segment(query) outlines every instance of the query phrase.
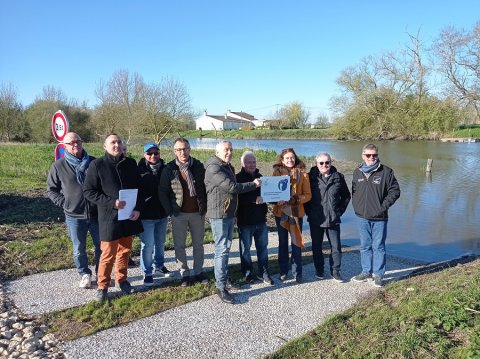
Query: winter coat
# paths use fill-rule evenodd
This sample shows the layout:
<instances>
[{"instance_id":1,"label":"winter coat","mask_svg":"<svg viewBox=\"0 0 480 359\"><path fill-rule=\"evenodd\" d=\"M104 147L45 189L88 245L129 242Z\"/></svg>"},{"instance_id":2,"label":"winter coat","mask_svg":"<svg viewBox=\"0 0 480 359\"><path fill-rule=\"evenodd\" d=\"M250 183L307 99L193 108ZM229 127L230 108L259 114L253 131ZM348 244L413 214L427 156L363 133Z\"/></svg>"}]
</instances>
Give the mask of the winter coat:
<instances>
[{"instance_id":1,"label":"winter coat","mask_svg":"<svg viewBox=\"0 0 480 359\"><path fill-rule=\"evenodd\" d=\"M124 189L139 189L137 197L136 205L134 209L141 212L144 204L144 197L140 185L141 180L137 164L134 159L122 156L118 159L107 153L102 157L98 158L91 163L89 167L84 184L84 197L98 206L98 215L100 231L100 239L103 241L111 241L116 240L122 237L133 235L143 232L143 227L140 220L135 221L129 220L118 220L118 209L114 208L115 203L119 196L119 190Z\"/></svg>"},{"instance_id":2,"label":"winter coat","mask_svg":"<svg viewBox=\"0 0 480 359\"><path fill-rule=\"evenodd\" d=\"M62 208L66 215L80 219L97 218L97 206L94 204L86 200L83 193L83 186L77 182L75 169L71 166L65 158L61 158L53 163L49 172L47 179L47 195L54 204ZM91 162L96 158L92 156L89 156L89 161Z\"/></svg>"},{"instance_id":3,"label":"winter coat","mask_svg":"<svg viewBox=\"0 0 480 359\"><path fill-rule=\"evenodd\" d=\"M256 187L255 183L251 182L245 183L237 183L233 168L230 163L226 163L216 156L211 156L205 163L206 172L205 177L205 181L207 196L207 217L212 218L231 218L236 215L238 200L238 194L246 192L253 191Z\"/></svg>"},{"instance_id":4,"label":"winter coat","mask_svg":"<svg viewBox=\"0 0 480 359\"><path fill-rule=\"evenodd\" d=\"M309 177L312 195L311 201L305 204L305 209L309 222L321 227L331 227L341 223L341 217L347 208L351 198L351 196L343 174L337 171L335 167L331 165L329 177L323 177L317 166L313 166L309 173Z\"/></svg>"},{"instance_id":5,"label":"winter coat","mask_svg":"<svg viewBox=\"0 0 480 359\"><path fill-rule=\"evenodd\" d=\"M140 185L144 195L145 201L144 207L141 213L141 219L159 219L167 217L166 211L160 202L158 194L158 189L162 171L165 168L163 159L160 159L161 166L155 175L149 166L145 158L141 158L138 164L138 168L140 173L141 179Z\"/></svg>"},{"instance_id":6,"label":"winter coat","mask_svg":"<svg viewBox=\"0 0 480 359\"><path fill-rule=\"evenodd\" d=\"M159 188L159 198L162 205L165 209L167 214L176 216L181 212L181 208L183 201L183 189L180 180L180 170L175 160L173 160L167 164L162 173ZM193 161L190 170L192 172L199 210L200 215L205 215L207 208L207 198L205 186L205 169L203 165L199 160L192 158Z\"/></svg>"},{"instance_id":7,"label":"winter coat","mask_svg":"<svg viewBox=\"0 0 480 359\"><path fill-rule=\"evenodd\" d=\"M356 215L367 220L384 220L388 219L388 210L400 196L400 188L392 169L380 163L378 167L367 175L359 167L354 170L352 184L352 203Z\"/></svg>"},{"instance_id":8,"label":"winter coat","mask_svg":"<svg viewBox=\"0 0 480 359\"><path fill-rule=\"evenodd\" d=\"M238 198L239 204L238 203L237 225L257 225L266 223L266 215L268 211L268 207L266 203L260 204L256 204L256 199L261 193L260 188L257 188L253 191L239 194ZM255 178L259 178L262 176L257 168L253 175L245 171L243 166L241 170L236 176L236 179L238 183L252 182Z\"/></svg>"},{"instance_id":9,"label":"winter coat","mask_svg":"<svg viewBox=\"0 0 480 359\"><path fill-rule=\"evenodd\" d=\"M295 167L291 170L284 166L274 165L274 169L273 176L290 175L291 197L290 203L292 207L296 207L299 219L305 215L304 204L311 200L311 191L308 174L302 169ZM275 204L273 210L274 215L277 217L282 217L282 210L280 205Z\"/></svg>"}]
</instances>

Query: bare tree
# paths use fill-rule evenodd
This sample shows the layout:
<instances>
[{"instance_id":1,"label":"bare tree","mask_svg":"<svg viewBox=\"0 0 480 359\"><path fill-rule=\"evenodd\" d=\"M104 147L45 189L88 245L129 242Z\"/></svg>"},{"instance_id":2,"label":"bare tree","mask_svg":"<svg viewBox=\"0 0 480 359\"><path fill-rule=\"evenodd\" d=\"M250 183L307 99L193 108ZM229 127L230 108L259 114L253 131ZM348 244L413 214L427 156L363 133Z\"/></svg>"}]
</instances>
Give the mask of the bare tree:
<instances>
[{"instance_id":1,"label":"bare tree","mask_svg":"<svg viewBox=\"0 0 480 359\"><path fill-rule=\"evenodd\" d=\"M0 140L5 141L10 141L19 135L18 131L21 126L22 112L22 107L17 99L17 93L12 84L3 84L0 88Z\"/></svg>"},{"instance_id":2,"label":"bare tree","mask_svg":"<svg viewBox=\"0 0 480 359\"><path fill-rule=\"evenodd\" d=\"M308 121L310 116L310 112L304 107L302 103L294 101L284 106L277 111L276 117L284 128L304 128Z\"/></svg>"},{"instance_id":3,"label":"bare tree","mask_svg":"<svg viewBox=\"0 0 480 359\"><path fill-rule=\"evenodd\" d=\"M444 28L433 46L439 62L438 70L445 75L448 80L447 92L453 96L467 108L469 107L474 109L476 114L476 122L480 121L480 22L478 22L471 31L458 30L452 27Z\"/></svg>"}]
</instances>

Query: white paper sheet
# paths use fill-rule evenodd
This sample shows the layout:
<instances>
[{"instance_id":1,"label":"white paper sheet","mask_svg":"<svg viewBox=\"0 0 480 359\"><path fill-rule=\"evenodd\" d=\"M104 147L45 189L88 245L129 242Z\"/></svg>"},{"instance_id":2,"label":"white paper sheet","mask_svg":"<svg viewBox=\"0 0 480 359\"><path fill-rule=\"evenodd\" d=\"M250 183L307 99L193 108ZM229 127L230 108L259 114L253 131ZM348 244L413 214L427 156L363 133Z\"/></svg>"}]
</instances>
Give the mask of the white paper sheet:
<instances>
[{"instance_id":1,"label":"white paper sheet","mask_svg":"<svg viewBox=\"0 0 480 359\"><path fill-rule=\"evenodd\" d=\"M139 189L125 189L119 191L119 200L121 201L125 201L126 203L125 207L123 209L119 209L118 212L118 220L124 220L129 219L135 207L137 198L138 190Z\"/></svg>"}]
</instances>

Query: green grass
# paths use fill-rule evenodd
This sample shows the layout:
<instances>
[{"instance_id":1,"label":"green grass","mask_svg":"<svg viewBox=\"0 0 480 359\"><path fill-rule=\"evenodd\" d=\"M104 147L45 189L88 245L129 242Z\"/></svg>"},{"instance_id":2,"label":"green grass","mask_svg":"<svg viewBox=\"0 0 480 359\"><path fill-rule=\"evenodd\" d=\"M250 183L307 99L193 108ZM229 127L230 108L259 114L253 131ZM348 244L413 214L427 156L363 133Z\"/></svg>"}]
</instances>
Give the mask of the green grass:
<instances>
[{"instance_id":1,"label":"green grass","mask_svg":"<svg viewBox=\"0 0 480 359\"><path fill-rule=\"evenodd\" d=\"M480 358L480 260L471 263L454 267L440 272L423 275L394 283L365 299L350 309L330 317L321 325L309 333L288 343L275 353L267 357L270 359L293 358Z\"/></svg>"},{"instance_id":2,"label":"green grass","mask_svg":"<svg viewBox=\"0 0 480 359\"><path fill-rule=\"evenodd\" d=\"M335 137L331 129L311 129L308 128L304 129L293 129L277 130L271 129L239 130L218 131L210 130L206 130L202 131L196 130L185 131L184 136L190 138L198 138L202 137L211 138L236 139L312 139L334 139Z\"/></svg>"},{"instance_id":3,"label":"green grass","mask_svg":"<svg viewBox=\"0 0 480 359\"><path fill-rule=\"evenodd\" d=\"M476 127L472 128L467 128L456 130L453 135L453 137L468 138L480 138L480 127Z\"/></svg>"}]
</instances>

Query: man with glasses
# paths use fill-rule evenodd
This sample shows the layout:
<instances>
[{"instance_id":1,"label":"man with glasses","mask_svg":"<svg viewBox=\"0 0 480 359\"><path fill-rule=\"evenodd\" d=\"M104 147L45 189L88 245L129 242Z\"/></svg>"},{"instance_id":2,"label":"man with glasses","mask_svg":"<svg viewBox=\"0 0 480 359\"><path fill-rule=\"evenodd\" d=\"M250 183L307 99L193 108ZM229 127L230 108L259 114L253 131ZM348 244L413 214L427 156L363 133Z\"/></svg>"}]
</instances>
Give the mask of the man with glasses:
<instances>
[{"instance_id":1,"label":"man with glasses","mask_svg":"<svg viewBox=\"0 0 480 359\"><path fill-rule=\"evenodd\" d=\"M315 275L317 279L324 279L324 261L322 249L325 234L331 247L329 258L329 263L330 273L333 279L338 282L344 282L341 273L341 263L342 253L340 237L340 229L341 217L347 208L351 198L350 193L343 174L337 171L336 167L332 165L332 160L329 153L319 153L316 157L316 165L311 168L309 176L312 195L312 199L305 204L305 208L310 226L310 231L312 242L312 248L314 264L316 272Z\"/></svg>"},{"instance_id":2,"label":"man with glasses","mask_svg":"<svg viewBox=\"0 0 480 359\"><path fill-rule=\"evenodd\" d=\"M187 139L180 137L174 141L173 147L175 159L168 163L162 173L159 188L159 199L167 214L171 216L172 230L176 260L181 276L181 286L187 287L193 280L204 284L208 283L208 279L203 272L204 256L205 215L207 208L207 201L205 185L205 168L200 161L190 156L190 145ZM190 273L186 252L187 230L190 230L193 250L193 273Z\"/></svg>"},{"instance_id":3,"label":"man with glasses","mask_svg":"<svg viewBox=\"0 0 480 359\"><path fill-rule=\"evenodd\" d=\"M371 279L373 273L373 282L376 287L382 287L386 264L385 242L387 233L388 210L400 196L400 188L392 169L382 164L378 156L378 147L373 144L366 144L362 150L362 156L363 162L354 170L352 184L352 202L355 213L358 218L358 224L360 239L360 248L362 272L352 279L356 282L364 282Z\"/></svg>"},{"instance_id":4,"label":"man with glasses","mask_svg":"<svg viewBox=\"0 0 480 359\"><path fill-rule=\"evenodd\" d=\"M52 202L64 210L66 226L73 245L73 257L77 270L81 277L79 288L91 288L92 272L88 265L88 258L86 249L87 245L87 235L89 231L93 241L95 252L95 270L97 273L100 254L100 248L99 227L97 215L97 206L90 202L84 199L83 186L87 170L90 164L95 158L88 155L87 151L83 148L83 143L79 135L73 132L70 132L65 135L64 141L65 149L65 153L64 157L54 162L49 172L47 179L47 193Z\"/></svg>"},{"instance_id":5,"label":"man with glasses","mask_svg":"<svg viewBox=\"0 0 480 359\"><path fill-rule=\"evenodd\" d=\"M141 185L145 198L145 204L140 217L144 228L144 232L140 234L141 245L140 262L140 266L144 274L144 286L151 286L154 284L153 277L153 263L155 266L155 273L165 277L169 277L171 273L164 265L164 253L168 218L166 212L161 204L159 199L158 190L161 174L165 166L163 159L160 157L159 146L155 143L147 143L144 147L144 156L139 161L138 166L141 177Z\"/></svg>"}]
</instances>

